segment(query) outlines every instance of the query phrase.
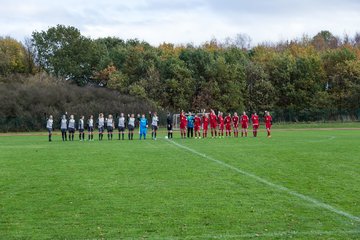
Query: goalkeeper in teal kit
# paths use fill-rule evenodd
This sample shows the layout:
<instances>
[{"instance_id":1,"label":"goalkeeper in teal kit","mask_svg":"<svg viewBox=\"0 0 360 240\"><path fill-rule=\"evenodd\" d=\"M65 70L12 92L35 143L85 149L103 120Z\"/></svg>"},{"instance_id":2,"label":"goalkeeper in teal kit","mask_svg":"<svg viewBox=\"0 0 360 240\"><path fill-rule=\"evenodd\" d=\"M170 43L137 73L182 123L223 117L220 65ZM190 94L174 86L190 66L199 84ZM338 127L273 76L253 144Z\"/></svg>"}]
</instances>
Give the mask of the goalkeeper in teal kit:
<instances>
[{"instance_id":1,"label":"goalkeeper in teal kit","mask_svg":"<svg viewBox=\"0 0 360 240\"><path fill-rule=\"evenodd\" d=\"M148 125L148 121L145 116L145 114L142 114L142 116L139 121L140 133L140 140L142 139L142 135L145 141L146 138L147 131Z\"/></svg>"}]
</instances>

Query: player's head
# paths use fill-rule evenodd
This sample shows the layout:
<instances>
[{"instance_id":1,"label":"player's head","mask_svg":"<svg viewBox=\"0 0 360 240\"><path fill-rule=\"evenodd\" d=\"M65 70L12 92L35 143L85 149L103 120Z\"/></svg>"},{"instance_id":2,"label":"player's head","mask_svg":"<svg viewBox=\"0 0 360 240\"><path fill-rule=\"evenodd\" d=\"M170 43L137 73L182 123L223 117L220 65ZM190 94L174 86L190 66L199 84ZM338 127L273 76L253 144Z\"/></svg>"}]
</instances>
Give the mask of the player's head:
<instances>
[{"instance_id":1,"label":"player's head","mask_svg":"<svg viewBox=\"0 0 360 240\"><path fill-rule=\"evenodd\" d=\"M132 113L130 116L132 117L130 118L134 118L135 116L136 115Z\"/></svg>"},{"instance_id":2,"label":"player's head","mask_svg":"<svg viewBox=\"0 0 360 240\"><path fill-rule=\"evenodd\" d=\"M231 116L231 113L229 111L228 116Z\"/></svg>"},{"instance_id":3,"label":"player's head","mask_svg":"<svg viewBox=\"0 0 360 240\"><path fill-rule=\"evenodd\" d=\"M124 113L121 113L120 116L123 117L124 117Z\"/></svg>"},{"instance_id":4,"label":"player's head","mask_svg":"<svg viewBox=\"0 0 360 240\"><path fill-rule=\"evenodd\" d=\"M81 117L82 121L84 118L83 114Z\"/></svg>"},{"instance_id":5,"label":"player's head","mask_svg":"<svg viewBox=\"0 0 360 240\"><path fill-rule=\"evenodd\" d=\"M244 110L243 115L246 115L246 112Z\"/></svg>"},{"instance_id":6,"label":"player's head","mask_svg":"<svg viewBox=\"0 0 360 240\"><path fill-rule=\"evenodd\" d=\"M141 117L144 118L145 118L145 114L142 114Z\"/></svg>"},{"instance_id":7,"label":"player's head","mask_svg":"<svg viewBox=\"0 0 360 240\"><path fill-rule=\"evenodd\" d=\"M62 119L66 119L66 115L62 115Z\"/></svg>"},{"instance_id":8,"label":"player's head","mask_svg":"<svg viewBox=\"0 0 360 240\"><path fill-rule=\"evenodd\" d=\"M155 115L153 116L157 116L157 112L152 113Z\"/></svg>"},{"instance_id":9,"label":"player's head","mask_svg":"<svg viewBox=\"0 0 360 240\"><path fill-rule=\"evenodd\" d=\"M237 116L237 112L234 112L234 116Z\"/></svg>"},{"instance_id":10,"label":"player's head","mask_svg":"<svg viewBox=\"0 0 360 240\"><path fill-rule=\"evenodd\" d=\"M170 116L171 115L169 111L167 114L167 116Z\"/></svg>"},{"instance_id":11,"label":"player's head","mask_svg":"<svg viewBox=\"0 0 360 240\"><path fill-rule=\"evenodd\" d=\"M74 115L70 115L70 119L74 119Z\"/></svg>"},{"instance_id":12,"label":"player's head","mask_svg":"<svg viewBox=\"0 0 360 240\"><path fill-rule=\"evenodd\" d=\"M53 119L53 116L51 115L50 114L49 119Z\"/></svg>"},{"instance_id":13,"label":"player's head","mask_svg":"<svg viewBox=\"0 0 360 240\"><path fill-rule=\"evenodd\" d=\"M113 117L110 113L108 116L108 119L112 119Z\"/></svg>"},{"instance_id":14,"label":"player's head","mask_svg":"<svg viewBox=\"0 0 360 240\"><path fill-rule=\"evenodd\" d=\"M93 115L90 115L90 119L93 119Z\"/></svg>"},{"instance_id":15,"label":"player's head","mask_svg":"<svg viewBox=\"0 0 360 240\"><path fill-rule=\"evenodd\" d=\"M100 113L99 116L101 118L104 116L103 113Z\"/></svg>"},{"instance_id":16,"label":"player's head","mask_svg":"<svg viewBox=\"0 0 360 240\"><path fill-rule=\"evenodd\" d=\"M208 118L209 116L208 112L207 114L206 112L205 117Z\"/></svg>"}]
</instances>

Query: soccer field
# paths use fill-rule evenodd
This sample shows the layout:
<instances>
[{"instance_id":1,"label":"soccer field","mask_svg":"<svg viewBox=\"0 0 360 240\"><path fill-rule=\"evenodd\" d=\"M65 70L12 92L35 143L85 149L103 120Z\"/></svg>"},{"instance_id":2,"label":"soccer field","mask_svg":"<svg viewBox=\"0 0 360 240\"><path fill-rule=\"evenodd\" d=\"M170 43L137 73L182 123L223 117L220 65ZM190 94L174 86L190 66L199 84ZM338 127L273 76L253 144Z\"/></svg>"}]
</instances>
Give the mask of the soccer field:
<instances>
[{"instance_id":1,"label":"soccer field","mask_svg":"<svg viewBox=\"0 0 360 240\"><path fill-rule=\"evenodd\" d=\"M106 141L82 142L62 142L59 136L54 136L51 143L47 142L47 136L0 136L0 239L253 239L360 239L360 130L296 130L273 130L273 138L266 138L264 132L259 133L259 138L185 139L176 138L168 141L161 135L157 140L135 141Z\"/></svg>"}]
</instances>

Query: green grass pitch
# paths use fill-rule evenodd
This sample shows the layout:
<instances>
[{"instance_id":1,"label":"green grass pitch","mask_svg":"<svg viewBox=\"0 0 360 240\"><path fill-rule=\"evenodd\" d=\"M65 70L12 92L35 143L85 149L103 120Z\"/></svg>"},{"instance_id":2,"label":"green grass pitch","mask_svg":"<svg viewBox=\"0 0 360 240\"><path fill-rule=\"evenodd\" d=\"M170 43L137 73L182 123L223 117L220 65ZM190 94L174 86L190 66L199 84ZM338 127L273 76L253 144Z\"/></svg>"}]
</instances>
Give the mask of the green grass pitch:
<instances>
[{"instance_id":1,"label":"green grass pitch","mask_svg":"<svg viewBox=\"0 0 360 240\"><path fill-rule=\"evenodd\" d=\"M360 130L300 130L274 130L272 138L267 139L263 130L258 138L192 139L181 140L177 132L174 140L166 140L163 133L157 140L131 141L108 140L89 142L61 142L59 136L54 136L54 141L49 143L46 136L0 136L0 239L290 239L360 239Z\"/></svg>"}]
</instances>

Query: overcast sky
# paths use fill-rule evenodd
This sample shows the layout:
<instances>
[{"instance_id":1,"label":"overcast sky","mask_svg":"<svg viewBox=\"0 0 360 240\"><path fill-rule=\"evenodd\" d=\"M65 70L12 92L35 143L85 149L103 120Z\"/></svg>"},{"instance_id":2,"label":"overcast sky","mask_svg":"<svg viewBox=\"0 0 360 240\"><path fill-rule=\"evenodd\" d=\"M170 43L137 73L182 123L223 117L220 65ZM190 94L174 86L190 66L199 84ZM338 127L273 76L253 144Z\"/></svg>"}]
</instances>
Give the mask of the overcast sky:
<instances>
[{"instance_id":1,"label":"overcast sky","mask_svg":"<svg viewBox=\"0 0 360 240\"><path fill-rule=\"evenodd\" d=\"M242 33L248 34L252 39L253 44L270 41L274 42L302 37L303 32L311 36L322 30L330 30L334 35L343 36L345 32L351 36L360 31L360 0L254 0L250 1L236 0L63 0L59 1L43 0L0 0L0 36L10 36L20 40L30 36L34 30L40 31L59 24L74 26L80 30L83 35L93 38L115 36L124 39L137 38L155 45L165 42L169 42L177 44L186 43L200 44L215 37L220 40Z\"/></svg>"}]
</instances>

